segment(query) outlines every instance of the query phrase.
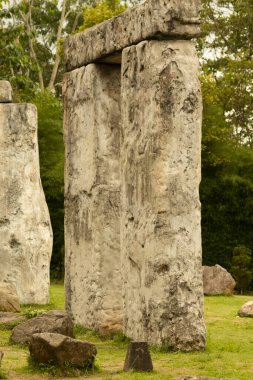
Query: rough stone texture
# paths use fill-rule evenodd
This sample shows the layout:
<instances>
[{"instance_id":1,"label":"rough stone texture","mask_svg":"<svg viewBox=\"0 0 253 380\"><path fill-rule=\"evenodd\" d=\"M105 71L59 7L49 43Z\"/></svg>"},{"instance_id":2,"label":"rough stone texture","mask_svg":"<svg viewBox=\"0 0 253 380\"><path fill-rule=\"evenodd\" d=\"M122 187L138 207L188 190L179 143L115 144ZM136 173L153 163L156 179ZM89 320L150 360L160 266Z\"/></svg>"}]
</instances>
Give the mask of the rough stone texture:
<instances>
[{"instance_id":1,"label":"rough stone texture","mask_svg":"<svg viewBox=\"0 0 253 380\"><path fill-rule=\"evenodd\" d=\"M0 235L1 244L0 249L0 277L2 281L13 283L17 289L19 299L21 304L46 304L49 300L49 270L52 247L52 233L49 214L42 187L40 177L37 135L37 112L36 107L30 104L0 104Z\"/></svg>"},{"instance_id":2,"label":"rough stone texture","mask_svg":"<svg viewBox=\"0 0 253 380\"><path fill-rule=\"evenodd\" d=\"M124 287L124 333L136 341L145 341L179 350L205 349L205 326L203 316L203 293L201 255L201 241L199 187L201 172L201 125L202 103L198 73L198 61L193 43L187 41L149 41L124 49L122 57L122 144L121 148L122 192L121 248L122 252L122 271Z\"/></svg>"},{"instance_id":3,"label":"rough stone texture","mask_svg":"<svg viewBox=\"0 0 253 380\"><path fill-rule=\"evenodd\" d=\"M205 265L203 268L203 286L205 295L229 295L233 294L236 283L230 273L225 269L219 265L215 265L210 267Z\"/></svg>"},{"instance_id":4,"label":"rough stone texture","mask_svg":"<svg viewBox=\"0 0 253 380\"><path fill-rule=\"evenodd\" d=\"M26 321L26 317L12 312L0 312L0 329L10 330L12 329L19 324Z\"/></svg>"},{"instance_id":5,"label":"rough stone texture","mask_svg":"<svg viewBox=\"0 0 253 380\"><path fill-rule=\"evenodd\" d=\"M65 151L66 155L65 176L65 245L66 259L65 263L66 273L65 281L66 295L66 308L76 322L86 327L93 328L105 333L122 329L122 303L120 263L120 238L119 234L120 226L119 210L120 194L119 144L120 136L120 67L100 64L93 64L65 75L65 122Z\"/></svg>"},{"instance_id":6,"label":"rough stone texture","mask_svg":"<svg viewBox=\"0 0 253 380\"><path fill-rule=\"evenodd\" d=\"M0 80L0 103L10 103L12 100L12 90L11 86L9 82L4 80Z\"/></svg>"},{"instance_id":7,"label":"rough stone texture","mask_svg":"<svg viewBox=\"0 0 253 380\"><path fill-rule=\"evenodd\" d=\"M248 301L250 302L245 303L241 308L238 313L239 316L242 317L248 317L253 318L253 301Z\"/></svg>"},{"instance_id":8,"label":"rough stone texture","mask_svg":"<svg viewBox=\"0 0 253 380\"><path fill-rule=\"evenodd\" d=\"M71 320L64 311L59 311L51 311L29 320L19 325L14 328L11 335L10 340L14 343L28 344L31 340L32 335L38 333L55 333L73 337L73 325Z\"/></svg>"},{"instance_id":9,"label":"rough stone texture","mask_svg":"<svg viewBox=\"0 0 253 380\"><path fill-rule=\"evenodd\" d=\"M200 376L201 377L196 376L192 377L193 376L183 376L185 377L180 377L173 380L237 380L239 379L223 378L219 378Z\"/></svg>"},{"instance_id":10,"label":"rough stone texture","mask_svg":"<svg viewBox=\"0 0 253 380\"><path fill-rule=\"evenodd\" d=\"M129 371L133 370L140 371L153 371L153 366L150 354L148 348L148 346L147 342L131 342L128 347L128 349L124 365L124 371Z\"/></svg>"},{"instance_id":11,"label":"rough stone texture","mask_svg":"<svg viewBox=\"0 0 253 380\"><path fill-rule=\"evenodd\" d=\"M0 283L0 311L7 312L20 312L20 306L18 297L16 289L14 285L9 283L1 282Z\"/></svg>"},{"instance_id":12,"label":"rough stone texture","mask_svg":"<svg viewBox=\"0 0 253 380\"><path fill-rule=\"evenodd\" d=\"M146 39L188 39L198 36L200 32L200 25L199 16L201 0L147 0L142 4L125 12L118 16L86 30L67 39L65 43L65 59L68 71L85 65L94 61L118 52L127 47L140 42ZM115 62L114 56L108 61Z\"/></svg>"},{"instance_id":13,"label":"rough stone texture","mask_svg":"<svg viewBox=\"0 0 253 380\"><path fill-rule=\"evenodd\" d=\"M32 357L37 362L46 364L49 363L54 363L59 365L63 365L66 363L70 364L73 366L79 367L90 366L94 361L97 351L95 345L87 342L70 338L63 335L50 333L41 333L39 334L34 334L29 345L29 350Z\"/></svg>"}]
</instances>

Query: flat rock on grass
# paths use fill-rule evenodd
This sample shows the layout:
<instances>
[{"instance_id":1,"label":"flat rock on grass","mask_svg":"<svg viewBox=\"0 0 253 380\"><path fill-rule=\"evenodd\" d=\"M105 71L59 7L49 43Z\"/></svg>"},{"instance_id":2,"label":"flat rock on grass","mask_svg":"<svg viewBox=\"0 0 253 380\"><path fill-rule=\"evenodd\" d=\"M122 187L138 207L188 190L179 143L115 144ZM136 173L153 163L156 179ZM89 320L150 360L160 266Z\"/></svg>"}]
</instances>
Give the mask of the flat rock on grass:
<instances>
[{"instance_id":1,"label":"flat rock on grass","mask_svg":"<svg viewBox=\"0 0 253 380\"><path fill-rule=\"evenodd\" d=\"M0 312L0 329L9 330L13 329L17 325L26 321L26 317L22 315L16 313L8 312Z\"/></svg>"},{"instance_id":2,"label":"flat rock on grass","mask_svg":"<svg viewBox=\"0 0 253 380\"><path fill-rule=\"evenodd\" d=\"M60 334L46 333L39 334L34 334L29 345L29 350L31 356L36 362L46 364L51 363L59 365L63 365L67 363L75 367L83 367L92 365L93 362L97 353L96 346L93 344L79 340L74 339Z\"/></svg>"},{"instance_id":3,"label":"flat rock on grass","mask_svg":"<svg viewBox=\"0 0 253 380\"><path fill-rule=\"evenodd\" d=\"M28 344L31 340L32 335L38 333L56 333L65 335L73 338L73 324L71 319L70 319L65 311L59 311L55 310L41 315L37 317L31 319L15 327L12 332L10 339L13 343Z\"/></svg>"},{"instance_id":4,"label":"flat rock on grass","mask_svg":"<svg viewBox=\"0 0 253 380\"><path fill-rule=\"evenodd\" d=\"M7 312L20 312L20 305L16 289L14 285L10 283L0 282L0 311Z\"/></svg>"},{"instance_id":5,"label":"flat rock on grass","mask_svg":"<svg viewBox=\"0 0 253 380\"><path fill-rule=\"evenodd\" d=\"M239 316L242 317L249 317L253 318L253 301L248 301L250 302L245 303L241 308L238 313Z\"/></svg>"}]
</instances>

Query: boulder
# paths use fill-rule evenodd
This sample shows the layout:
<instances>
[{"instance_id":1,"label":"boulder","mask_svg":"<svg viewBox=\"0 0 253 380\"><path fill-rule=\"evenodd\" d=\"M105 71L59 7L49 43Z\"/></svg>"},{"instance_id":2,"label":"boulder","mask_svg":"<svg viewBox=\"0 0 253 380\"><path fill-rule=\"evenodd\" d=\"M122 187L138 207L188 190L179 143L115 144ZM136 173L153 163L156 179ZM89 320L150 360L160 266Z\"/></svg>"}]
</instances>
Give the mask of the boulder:
<instances>
[{"instance_id":1,"label":"boulder","mask_svg":"<svg viewBox=\"0 0 253 380\"><path fill-rule=\"evenodd\" d=\"M7 330L11 330L12 329L17 325L26 321L26 317L19 314L14 313L10 312L0 312L0 328Z\"/></svg>"},{"instance_id":2,"label":"boulder","mask_svg":"<svg viewBox=\"0 0 253 380\"><path fill-rule=\"evenodd\" d=\"M97 351L95 345L84 341L74 339L60 334L48 333L42 333L38 334L33 335L29 345L29 349L31 357L37 362L45 364L50 363L58 364L59 365L63 365L67 363L73 366L80 367L84 367L92 365L94 361Z\"/></svg>"},{"instance_id":3,"label":"boulder","mask_svg":"<svg viewBox=\"0 0 253 380\"><path fill-rule=\"evenodd\" d=\"M253 301L248 301L250 302L245 303L241 308L238 313L239 316L242 317L249 317L253 318Z\"/></svg>"},{"instance_id":4,"label":"boulder","mask_svg":"<svg viewBox=\"0 0 253 380\"><path fill-rule=\"evenodd\" d=\"M219 265L213 266L203 266L203 279L204 295L232 295L236 284L236 282L228 271Z\"/></svg>"},{"instance_id":5,"label":"boulder","mask_svg":"<svg viewBox=\"0 0 253 380\"><path fill-rule=\"evenodd\" d=\"M70 319L65 311L59 311L55 310L41 315L37 317L31 319L15 327L12 332L10 339L13 343L28 344L30 343L33 334L40 333L55 333L73 337L73 324L71 319Z\"/></svg>"},{"instance_id":6,"label":"boulder","mask_svg":"<svg viewBox=\"0 0 253 380\"><path fill-rule=\"evenodd\" d=\"M4 282L0 282L0 311L7 312L20 312L20 306L18 297L16 289L14 285L9 283Z\"/></svg>"}]
</instances>

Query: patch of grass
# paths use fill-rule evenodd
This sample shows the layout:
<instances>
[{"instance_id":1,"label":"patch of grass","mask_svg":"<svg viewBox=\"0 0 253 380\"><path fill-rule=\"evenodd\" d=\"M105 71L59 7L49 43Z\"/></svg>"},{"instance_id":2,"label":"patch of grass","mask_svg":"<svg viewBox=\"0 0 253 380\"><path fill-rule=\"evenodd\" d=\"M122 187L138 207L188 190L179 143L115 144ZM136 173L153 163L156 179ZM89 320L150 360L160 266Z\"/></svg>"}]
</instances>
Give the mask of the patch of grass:
<instances>
[{"instance_id":1,"label":"patch of grass","mask_svg":"<svg viewBox=\"0 0 253 380\"><path fill-rule=\"evenodd\" d=\"M77 377L89 375L93 374L97 372L98 372L98 368L94 363L90 363L86 364L85 365L78 368L74 367L72 364L67 362L60 366L53 363L43 364L39 363L35 361L30 357L28 357L28 361L27 372L32 373L39 373L43 375L47 375L57 377Z\"/></svg>"},{"instance_id":2,"label":"patch of grass","mask_svg":"<svg viewBox=\"0 0 253 380\"><path fill-rule=\"evenodd\" d=\"M4 371L0 368L0 379L7 379L7 377Z\"/></svg>"},{"instance_id":3,"label":"patch of grass","mask_svg":"<svg viewBox=\"0 0 253 380\"><path fill-rule=\"evenodd\" d=\"M244 303L253 299L249 296L242 296L222 297L205 297L205 316L207 327L207 346L206 351L189 353L173 352L166 352L151 347L151 354L155 371L151 373L142 373L134 372L124 373L122 370L126 354L128 339L121 334L112 335L108 337L102 336L97 332L79 326L75 327L76 338L96 344L98 352L96 359L96 365L99 369L87 373L73 372L68 367L61 371L54 366L40 368L27 366L26 359L29 355L27 349L8 345L10 331L0 331L0 350L6 352L2 365L6 374L10 370L17 373L17 380L20 373L28 379L33 378L35 371L44 380L48 380L53 376L79 376L96 380L170 380L182 376L207 376L221 378L236 378L240 380L253 380L253 318L241 318L237 316L237 312ZM25 306L23 310L36 313L41 310L62 309L64 304L64 290L62 285L52 285L51 290L51 303L45 307L31 306Z\"/></svg>"}]
</instances>

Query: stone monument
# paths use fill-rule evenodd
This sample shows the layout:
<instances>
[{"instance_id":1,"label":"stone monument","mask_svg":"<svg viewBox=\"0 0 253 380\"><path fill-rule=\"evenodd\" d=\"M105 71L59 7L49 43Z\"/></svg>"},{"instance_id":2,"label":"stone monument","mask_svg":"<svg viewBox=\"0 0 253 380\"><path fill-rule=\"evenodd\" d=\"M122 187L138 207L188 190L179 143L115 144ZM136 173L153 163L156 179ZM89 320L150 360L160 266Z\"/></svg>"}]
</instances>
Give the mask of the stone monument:
<instances>
[{"instance_id":1,"label":"stone monument","mask_svg":"<svg viewBox=\"0 0 253 380\"><path fill-rule=\"evenodd\" d=\"M31 104L11 104L11 88L9 83L5 81L0 81L0 239L1 243L0 250L0 281L11 283L16 287L20 303L25 304L45 304L49 302L49 272L52 249L52 232L49 214L42 187L40 177L37 132L37 111L35 106Z\"/></svg>"},{"instance_id":2,"label":"stone monument","mask_svg":"<svg viewBox=\"0 0 253 380\"><path fill-rule=\"evenodd\" d=\"M120 330L123 324L124 333L136 341L146 341L152 344L185 351L205 349L205 326L203 318L203 286L202 281L199 185L201 177L201 136L202 102L199 80L199 66L194 44L189 40L200 34L199 17L200 1L160 0L148 0L116 17L69 38L65 44L65 56L67 71L64 79L66 168L65 175L66 216L65 221L66 263L66 308L75 321L87 327L107 332Z\"/></svg>"}]
</instances>

